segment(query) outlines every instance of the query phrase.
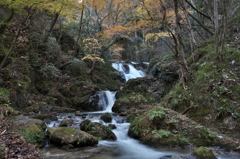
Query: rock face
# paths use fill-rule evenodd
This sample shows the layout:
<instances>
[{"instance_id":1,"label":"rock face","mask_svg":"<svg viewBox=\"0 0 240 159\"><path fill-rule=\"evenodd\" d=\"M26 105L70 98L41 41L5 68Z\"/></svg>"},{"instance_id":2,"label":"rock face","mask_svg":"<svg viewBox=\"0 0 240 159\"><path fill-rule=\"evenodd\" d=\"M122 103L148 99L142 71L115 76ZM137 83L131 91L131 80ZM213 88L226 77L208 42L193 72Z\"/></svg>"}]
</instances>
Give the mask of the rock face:
<instances>
[{"instance_id":1,"label":"rock face","mask_svg":"<svg viewBox=\"0 0 240 159\"><path fill-rule=\"evenodd\" d=\"M139 109L138 107L141 103L141 105L154 103L160 101L164 95L170 91L171 85L168 85L163 82L162 82L156 78L151 77L149 76L145 76L147 77L133 79L129 80L124 86L117 94L116 96L117 98L114 105L112 109L113 112L120 113L127 111L132 108Z\"/></svg>"},{"instance_id":2,"label":"rock face","mask_svg":"<svg viewBox=\"0 0 240 159\"><path fill-rule=\"evenodd\" d=\"M98 142L97 138L96 138L89 134L80 130L78 130L70 128L64 127L60 127L62 128L48 128L47 133L48 138L49 136L50 141L60 145L62 146L67 145L71 145L75 147L88 146L94 145L99 143Z\"/></svg>"},{"instance_id":3,"label":"rock face","mask_svg":"<svg viewBox=\"0 0 240 159\"><path fill-rule=\"evenodd\" d=\"M117 139L115 135L111 130L110 128L106 126L99 123L93 122L90 121L90 120L86 120L80 123L80 125L81 130L82 130L98 138L98 139L105 140L115 140Z\"/></svg>"}]
</instances>

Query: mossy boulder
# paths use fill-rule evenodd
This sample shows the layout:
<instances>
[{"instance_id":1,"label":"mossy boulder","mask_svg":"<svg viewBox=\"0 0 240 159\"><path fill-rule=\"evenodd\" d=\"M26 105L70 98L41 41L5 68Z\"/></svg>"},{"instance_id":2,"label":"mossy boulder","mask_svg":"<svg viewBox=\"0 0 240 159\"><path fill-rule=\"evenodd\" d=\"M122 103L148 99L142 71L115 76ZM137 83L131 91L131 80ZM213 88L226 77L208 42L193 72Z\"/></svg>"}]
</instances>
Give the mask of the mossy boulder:
<instances>
[{"instance_id":1,"label":"mossy boulder","mask_svg":"<svg viewBox=\"0 0 240 159\"><path fill-rule=\"evenodd\" d=\"M6 117L11 116L15 116L20 114L20 113L12 108L12 107L5 105L0 104L0 119Z\"/></svg>"},{"instance_id":2,"label":"mossy boulder","mask_svg":"<svg viewBox=\"0 0 240 159\"><path fill-rule=\"evenodd\" d=\"M183 146L187 145L204 146L214 146L231 147L232 149L236 149L238 145L238 140L233 142L233 139L225 137L221 137L216 133L199 124L185 116L178 113L170 109L164 108L159 106L151 109L133 120L132 119L128 134L132 137L139 139L144 143L150 145L156 145ZM230 140L232 142L226 142Z\"/></svg>"},{"instance_id":3,"label":"mossy boulder","mask_svg":"<svg viewBox=\"0 0 240 159\"><path fill-rule=\"evenodd\" d=\"M172 85L164 83L156 78L150 77L151 76L147 76L142 78L130 79L124 86L116 95L117 98L115 103L112 109L114 113L115 112L120 113L132 108L137 109L141 109L137 106L147 104L152 104L158 102L169 92L172 87Z\"/></svg>"},{"instance_id":4,"label":"mossy boulder","mask_svg":"<svg viewBox=\"0 0 240 159\"><path fill-rule=\"evenodd\" d=\"M111 123L112 119L112 117L110 113L107 113L103 114L100 118L106 123Z\"/></svg>"},{"instance_id":5,"label":"mossy boulder","mask_svg":"<svg viewBox=\"0 0 240 159\"><path fill-rule=\"evenodd\" d=\"M179 79L179 75L178 71L179 67L178 63L176 62L174 58L168 55L159 55L161 56L157 56L152 59L151 60L149 64L148 71L147 69L147 74L152 76L156 78L160 81L165 83L166 84L173 84Z\"/></svg>"},{"instance_id":6,"label":"mossy boulder","mask_svg":"<svg viewBox=\"0 0 240 159\"><path fill-rule=\"evenodd\" d=\"M74 77L79 76L85 76L86 78L87 74L87 67L85 62L76 58L74 58L74 59L65 64L65 65L64 69L67 74Z\"/></svg>"},{"instance_id":7,"label":"mossy boulder","mask_svg":"<svg viewBox=\"0 0 240 159\"><path fill-rule=\"evenodd\" d=\"M30 141L30 142L38 145L38 147L42 147L45 146L44 137L45 139L44 131L45 131L47 127L45 123L41 120L37 119L33 119L26 116L20 115L13 118L14 128L15 131L20 133L20 134L24 136L24 138Z\"/></svg>"},{"instance_id":8,"label":"mossy boulder","mask_svg":"<svg viewBox=\"0 0 240 159\"><path fill-rule=\"evenodd\" d=\"M32 117L32 118L37 119L39 119L45 121L57 121L58 119L56 115L50 114L37 114L33 116Z\"/></svg>"},{"instance_id":9,"label":"mossy boulder","mask_svg":"<svg viewBox=\"0 0 240 159\"><path fill-rule=\"evenodd\" d=\"M72 120L62 120L59 126L60 127L67 127L73 124L74 121Z\"/></svg>"},{"instance_id":10,"label":"mossy boulder","mask_svg":"<svg viewBox=\"0 0 240 159\"><path fill-rule=\"evenodd\" d=\"M144 96L143 94L139 93L134 93L133 91L133 93L123 96L115 101L113 108L112 106L112 111L116 113L124 114L128 113L132 113L137 110L141 110L142 109L141 105L147 104L151 104L156 102L157 101L153 98L148 96Z\"/></svg>"},{"instance_id":11,"label":"mossy boulder","mask_svg":"<svg viewBox=\"0 0 240 159\"><path fill-rule=\"evenodd\" d=\"M111 130L110 128L106 126L96 122L91 122L90 120L86 120L80 123L80 125L81 130L82 130L96 137L101 140L115 140L117 139L115 135Z\"/></svg>"},{"instance_id":12,"label":"mossy boulder","mask_svg":"<svg viewBox=\"0 0 240 159\"><path fill-rule=\"evenodd\" d=\"M212 151L212 149L210 148L204 147L200 147L196 149L193 151L193 153L197 158L206 159L217 159Z\"/></svg>"},{"instance_id":13,"label":"mossy boulder","mask_svg":"<svg viewBox=\"0 0 240 159\"><path fill-rule=\"evenodd\" d=\"M75 147L89 146L98 144L98 139L93 136L87 133L80 130L78 130L70 128L65 127L62 127L58 128L48 128L47 133L48 138L49 136L50 141L57 144L61 146L68 145L72 145Z\"/></svg>"}]
</instances>

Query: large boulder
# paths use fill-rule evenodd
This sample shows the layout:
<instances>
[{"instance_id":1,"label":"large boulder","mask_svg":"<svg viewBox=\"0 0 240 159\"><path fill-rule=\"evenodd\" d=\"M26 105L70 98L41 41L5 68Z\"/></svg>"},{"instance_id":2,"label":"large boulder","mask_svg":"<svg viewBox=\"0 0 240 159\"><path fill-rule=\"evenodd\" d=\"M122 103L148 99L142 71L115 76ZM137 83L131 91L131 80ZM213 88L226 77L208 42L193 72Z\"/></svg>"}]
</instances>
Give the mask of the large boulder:
<instances>
[{"instance_id":1,"label":"large boulder","mask_svg":"<svg viewBox=\"0 0 240 159\"><path fill-rule=\"evenodd\" d=\"M210 148L204 147L200 147L196 149L193 151L193 153L197 158L206 159L217 159L212 151L212 149Z\"/></svg>"},{"instance_id":2,"label":"large boulder","mask_svg":"<svg viewBox=\"0 0 240 159\"><path fill-rule=\"evenodd\" d=\"M89 120L84 120L84 121L80 123L80 126L81 130L82 130L102 140L115 140L117 139L115 135L111 130L110 128L106 126L96 122L92 122Z\"/></svg>"},{"instance_id":3,"label":"large boulder","mask_svg":"<svg viewBox=\"0 0 240 159\"><path fill-rule=\"evenodd\" d=\"M62 146L67 145L71 145L75 147L88 146L94 145L99 143L98 142L97 138L96 138L89 134L80 130L65 127L61 127L59 128L48 128L47 132L47 136L48 136L51 142L58 144Z\"/></svg>"},{"instance_id":4,"label":"large boulder","mask_svg":"<svg viewBox=\"0 0 240 159\"><path fill-rule=\"evenodd\" d=\"M233 139L229 137L219 135L217 132L214 132L183 115L176 112L170 109L164 108L159 106L151 109L146 112L142 115L135 118L131 123L128 134L132 137L139 139L144 143L149 145L153 145L184 146L188 145L201 146L220 146L226 148L234 149L236 150L239 145L239 140Z\"/></svg>"},{"instance_id":5,"label":"large boulder","mask_svg":"<svg viewBox=\"0 0 240 159\"><path fill-rule=\"evenodd\" d=\"M44 137L45 139L44 131L45 131L47 127L45 123L41 120L37 119L33 119L23 115L20 115L13 118L14 130L17 131L24 136L24 138L28 140L32 143L37 144L38 147L42 147L45 146Z\"/></svg>"}]
</instances>

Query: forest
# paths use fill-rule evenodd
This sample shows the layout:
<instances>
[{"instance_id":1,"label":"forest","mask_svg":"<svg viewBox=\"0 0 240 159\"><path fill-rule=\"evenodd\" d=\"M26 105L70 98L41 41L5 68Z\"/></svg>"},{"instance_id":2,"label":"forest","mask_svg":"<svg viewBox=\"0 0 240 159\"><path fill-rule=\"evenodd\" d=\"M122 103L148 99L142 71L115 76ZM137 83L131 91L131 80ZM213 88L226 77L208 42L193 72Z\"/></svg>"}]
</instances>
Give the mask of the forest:
<instances>
[{"instance_id":1,"label":"forest","mask_svg":"<svg viewBox=\"0 0 240 159\"><path fill-rule=\"evenodd\" d=\"M223 159L240 158L240 4L240 0L0 0L0 159L18 158L23 159L38 159L83 158L150 159ZM125 138L121 139L123 131Z\"/></svg>"}]
</instances>

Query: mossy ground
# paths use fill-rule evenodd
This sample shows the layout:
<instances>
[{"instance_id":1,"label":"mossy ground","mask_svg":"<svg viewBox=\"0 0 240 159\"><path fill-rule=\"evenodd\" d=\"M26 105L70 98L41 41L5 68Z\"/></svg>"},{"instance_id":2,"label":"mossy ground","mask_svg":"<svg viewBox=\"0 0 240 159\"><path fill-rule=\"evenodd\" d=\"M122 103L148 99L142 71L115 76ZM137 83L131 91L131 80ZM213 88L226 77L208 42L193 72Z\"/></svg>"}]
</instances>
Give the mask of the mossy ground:
<instances>
[{"instance_id":1,"label":"mossy ground","mask_svg":"<svg viewBox=\"0 0 240 159\"><path fill-rule=\"evenodd\" d=\"M185 114L196 121L205 125L221 128L225 130L229 129L227 124L223 124L224 119L229 116L231 116L233 121L239 124L240 118L240 107L239 103L240 97L240 84L239 86L240 72L239 70L240 66L240 51L230 46L226 46L222 60L217 59L217 55L215 53L213 45L210 44L195 51L195 54L202 54L202 57L196 61L191 65L192 79L188 84L188 88L184 89L181 81L172 89L168 95L164 97L165 106L177 111ZM235 125L235 127L232 133L237 132L239 128L239 125Z\"/></svg>"}]
</instances>

